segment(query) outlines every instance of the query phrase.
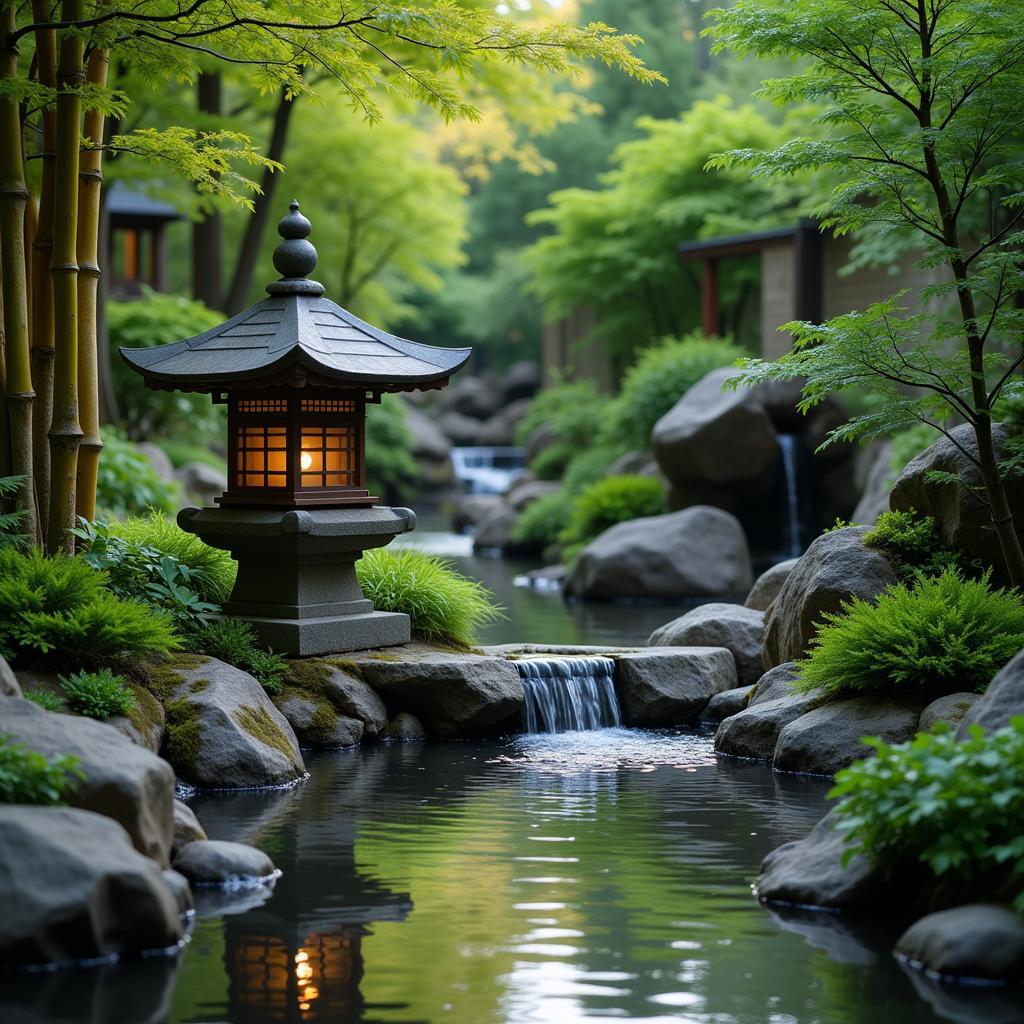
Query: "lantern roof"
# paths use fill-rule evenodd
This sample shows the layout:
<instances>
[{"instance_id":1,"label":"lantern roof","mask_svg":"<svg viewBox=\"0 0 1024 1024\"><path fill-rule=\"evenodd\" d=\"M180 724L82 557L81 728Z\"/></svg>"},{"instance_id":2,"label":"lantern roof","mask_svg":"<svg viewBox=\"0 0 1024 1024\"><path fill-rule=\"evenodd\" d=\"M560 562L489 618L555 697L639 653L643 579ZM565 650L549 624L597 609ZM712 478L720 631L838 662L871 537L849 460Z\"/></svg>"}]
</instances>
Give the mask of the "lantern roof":
<instances>
[{"instance_id":1,"label":"lantern roof","mask_svg":"<svg viewBox=\"0 0 1024 1024\"><path fill-rule=\"evenodd\" d=\"M248 386L310 383L324 386L364 388L380 392L439 388L466 363L473 350L437 348L398 337L372 326L324 296L325 286L307 277L316 268L317 252L307 238L312 227L294 199L277 228L283 240L274 251L274 265L283 277L267 286L268 296L226 322L192 338L148 348L120 348L121 357L153 387L190 391L223 391L235 384Z\"/></svg>"}]
</instances>

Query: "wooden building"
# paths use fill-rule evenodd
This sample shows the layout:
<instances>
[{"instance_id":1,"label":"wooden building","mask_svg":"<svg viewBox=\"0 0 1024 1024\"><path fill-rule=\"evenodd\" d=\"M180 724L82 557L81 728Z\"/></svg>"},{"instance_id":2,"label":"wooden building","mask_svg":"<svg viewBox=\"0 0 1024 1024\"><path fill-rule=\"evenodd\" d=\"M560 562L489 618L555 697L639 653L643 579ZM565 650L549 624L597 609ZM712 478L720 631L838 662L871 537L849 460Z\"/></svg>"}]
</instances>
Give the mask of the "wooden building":
<instances>
[{"instance_id":1,"label":"wooden building","mask_svg":"<svg viewBox=\"0 0 1024 1024\"><path fill-rule=\"evenodd\" d=\"M183 215L173 205L153 199L138 189L117 180L110 188L106 200L108 227L107 258L104 269L108 276L109 292L113 297L121 299L138 297L145 285L157 291L166 291L166 268L164 230L169 223L182 219Z\"/></svg>"}]
</instances>

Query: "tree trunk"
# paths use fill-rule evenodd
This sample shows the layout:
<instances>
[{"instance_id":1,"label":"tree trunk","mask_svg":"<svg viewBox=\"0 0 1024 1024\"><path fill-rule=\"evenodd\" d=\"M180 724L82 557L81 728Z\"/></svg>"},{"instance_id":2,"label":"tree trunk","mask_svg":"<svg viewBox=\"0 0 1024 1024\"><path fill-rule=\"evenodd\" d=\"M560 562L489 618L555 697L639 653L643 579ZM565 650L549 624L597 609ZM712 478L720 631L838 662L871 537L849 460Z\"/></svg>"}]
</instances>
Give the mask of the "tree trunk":
<instances>
[{"instance_id":1,"label":"tree trunk","mask_svg":"<svg viewBox=\"0 0 1024 1024\"><path fill-rule=\"evenodd\" d=\"M77 259L80 277L78 289L78 383L81 423L83 431L79 449L76 494L76 515L92 520L96 516L96 490L100 455L103 448L100 432L97 331L97 301L100 272L98 251L102 184L102 146L104 135L104 114L97 110L87 110L84 122L84 136L98 147L82 151L79 162L79 219L77 237ZM109 63L109 51L97 49L89 57L86 82L101 89L106 85Z\"/></svg>"},{"instance_id":2,"label":"tree trunk","mask_svg":"<svg viewBox=\"0 0 1024 1024\"><path fill-rule=\"evenodd\" d=\"M75 525L77 461L82 432L79 421L77 348L78 282L77 254L79 149L81 124L81 101L79 91L83 83L84 41L70 32L64 32L60 38L56 119L54 241L51 269L54 312L54 351L53 412L49 432L51 464L47 538L47 548L49 552L71 551L74 537L68 532ZM75 23L82 18L82 0L61 0L61 20Z\"/></svg>"},{"instance_id":3,"label":"tree trunk","mask_svg":"<svg viewBox=\"0 0 1024 1024\"><path fill-rule=\"evenodd\" d=\"M231 284L221 310L230 316L240 311L246 304L261 246L263 236L270 217L278 177L268 168L263 171L261 183L262 193L256 197L253 214L248 220ZM283 88L275 112L270 142L266 154L269 159L280 162L284 156L288 127L295 100L288 98Z\"/></svg>"},{"instance_id":4,"label":"tree trunk","mask_svg":"<svg viewBox=\"0 0 1024 1024\"><path fill-rule=\"evenodd\" d=\"M48 436L53 411L53 372L54 352L53 297L51 270L53 244L56 113L52 107L41 112L42 129L39 152L41 159L41 181L37 229L31 252L33 291L31 311L32 379L36 397L33 404L33 453L40 532L44 541L48 518L50 471L50 444ZM41 85L51 87L56 86L56 47L54 30L42 29L35 32L37 74ZM44 0L32 0L33 21L40 23L50 22L50 7Z\"/></svg>"},{"instance_id":5,"label":"tree trunk","mask_svg":"<svg viewBox=\"0 0 1024 1024\"><path fill-rule=\"evenodd\" d=\"M28 291L25 240L26 207L29 195L25 182L19 104L12 95L0 93L0 251L2 255L2 277L4 336L4 401L8 428L9 472L24 479L16 504L27 512L22 522L25 534L35 540L36 528L32 450L32 405L34 394L32 387L28 311ZM5 42L15 30L16 0L5 0L0 7L0 80L16 78L18 69L18 50Z\"/></svg>"},{"instance_id":6,"label":"tree trunk","mask_svg":"<svg viewBox=\"0 0 1024 1024\"><path fill-rule=\"evenodd\" d=\"M194 298L203 302L212 309L220 309L223 302L223 219L221 211L212 206L193 224L192 237L192 290ZM222 112L222 80L220 74L203 72L199 76L197 84L197 106L201 115L220 116Z\"/></svg>"}]
</instances>

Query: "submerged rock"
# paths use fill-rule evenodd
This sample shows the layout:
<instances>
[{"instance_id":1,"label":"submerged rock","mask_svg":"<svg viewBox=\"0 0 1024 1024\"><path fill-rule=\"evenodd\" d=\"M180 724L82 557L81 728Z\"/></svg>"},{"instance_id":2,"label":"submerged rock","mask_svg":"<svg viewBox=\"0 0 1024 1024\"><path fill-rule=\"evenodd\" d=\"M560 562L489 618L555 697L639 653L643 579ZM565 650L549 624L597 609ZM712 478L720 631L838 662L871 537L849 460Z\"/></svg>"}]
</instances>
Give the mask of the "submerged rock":
<instances>
[{"instance_id":1,"label":"submerged rock","mask_svg":"<svg viewBox=\"0 0 1024 1024\"><path fill-rule=\"evenodd\" d=\"M764 652L764 667L768 668L804 657L825 613L839 612L843 604L854 596L871 602L887 587L898 582L895 573L886 557L862 543L868 527L853 527L824 533L814 541L792 570L767 613Z\"/></svg>"},{"instance_id":2,"label":"submerged rock","mask_svg":"<svg viewBox=\"0 0 1024 1024\"><path fill-rule=\"evenodd\" d=\"M4 895L3 912L0 916L0 962L8 964L38 964L73 961L171 947L180 942L184 933L177 896L171 892L158 865L135 850L126 831L113 819L81 809L9 805L0 807L0 890Z\"/></svg>"},{"instance_id":3,"label":"submerged rock","mask_svg":"<svg viewBox=\"0 0 1024 1024\"><path fill-rule=\"evenodd\" d=\"M987 733L1009 725L1012 717L1024 715L1024 651L1022 651L997 673L984 693L963 717L957 732L958 738L967 738L969 725L979 724Z\"/></svg>"},{"instance_id":4,"label":"submerged rock","mask_svg":"<svg viewBox=\"0 0 1024 1024\"><path fill-rule=\"evenodd\" d=\"M45 711L27 699L0 697L0 729L16 742L47 756L70 754L78 758L84 777L69 788L65 798L68 804L112 818L128 832L136 849L162 866L168 863L173 827L174 774L167 762L133 743L112 727L92 719Z\"/></svg>"},{"instance_id":5,"label":"submerged rock","mask_svg":"<svg viewBox=\"0 0 1024 1024\"><path fill-rule=\"evenodd\" d=\"M187 844L176 852L172 868L186 878L191 885L203 886L207 885L234 886L254 883L267 879L275 873L273 862L265 853L248 845L234 842L211 840L199 840Z\"/></svg>"},{"instance_id":6,"label":"submerged rock","mask_svg":"<svg viewBox=\"0 0 1024 1024\"><path fill-rule=\"evenodd\" d=\"M950 979L998 981L1020 981L1024 976L1024 920L1005 906L993 904L972 904L930 914L918 920L905 931L896 944L896 952L912 964L941 977Z\"/></svg>"},{"instance_id":7,"label":"submerged rock","mask_svg":"<svg viewBox=\"0 0 1024 1024\"><path fill-rule=\"evenodd\" d=\"M287 784L304 777L305 769L293 730L252 675L212 658L192 658L164 670L177 680L165 705L168 722L164 753L182 780L205 788L246 788Z\"/></svg>"},{"instance_id":8,"label":"submerged rock","mask_svg":"<svg viewBox=\"0 0 1024 1024\"><path fill-rule=\"evenodd\" d=\"M783 585L798 563L799 559L794 558L779 563L771 567L758 577L744 602L747 608L763 611L767 611L777 596Z\"/></svg>"},{"instance_id":9,"label":"submerged rock","mask_svg":"<svg viewBox=\"0 0 1024 1024\"><path fill-rule=\"evenodd\" d=\"M699 718L702 723L718 723L744 709L754 689L753 684L734 688L715 694L701 713Z\"/></svg>"},{"instance_id":10,"label":"submerged rock","mask_svg":"<svg viewBox=\"0 0 1024 1024\"><path fill-rule=\"evenodd\" d=\"M647 641L650 646L724 647L733 654L736 664L738 682L742 685L753 685L762 676L762 655L765 613L740 605L725 603L708 603L694 609L655 631Z\"/></svg>"},{"instance_id":11,"label":"submerged rock","mask_svg":"<svg viewBox=\"0 0 1024 1024\"><path fill-rule=\"evenodd\" d=\"M383 738L390 741L401 742L419 741L425 738L425 731L422 724L415 716L405 712L400 712L391 720L383 734Z\"/></svg>"},{"instance_id":12,"label":"submerged rock","mask_svg":"<svg viewBox=\"0 0 1024 1024\"><path fill-rule=\"evenodd\" d=\"M665 648L625 654L617 657L616 686L626 724L645 727L675 726L694 722L714 695L736 687L735 662L730 652L723 648L692 648Z\"/></svg>"},{"instance_id":13,"label":"submerged rock","mask_svg":"<svg viewBox=\"0 0 1024 1024\"><path fill-rule=\"evenodd\" d=\"M618 524L605 531L582 551L565 584L567 592L582 597L671 597L745 593L751 585L752 573L746 538L738 519L723 510L709 506L695 506L678 512L636 519Z\"/></svg>"}]
</instances>

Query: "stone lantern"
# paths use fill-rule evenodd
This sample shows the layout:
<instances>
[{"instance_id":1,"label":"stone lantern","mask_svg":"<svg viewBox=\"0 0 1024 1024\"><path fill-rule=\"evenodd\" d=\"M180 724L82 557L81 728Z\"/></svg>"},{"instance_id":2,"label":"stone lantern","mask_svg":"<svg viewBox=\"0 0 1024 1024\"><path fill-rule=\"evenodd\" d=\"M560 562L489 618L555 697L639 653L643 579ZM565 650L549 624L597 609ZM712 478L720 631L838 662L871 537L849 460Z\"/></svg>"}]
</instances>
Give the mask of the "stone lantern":
<instances>
[{"instance_id":1,"label":"stone lantern","mask_svg":"<svg viewBox=\"0 0 1024 1024\"><path fill-rule=\"evenodd\" d=\"M228 407L228 488L213 507L183 509L178 524L212 546L230 550L239 565L237 581L223 612L250 622L266 644L283 653L302 656L402 644L410 639L407 616L376 611L362 595L353 568L364 549L387 545L395 535L415 528L414 512L379 506L365 485L365 408L387 392L439 389L467 362L472 350L436 348L401 339L371 326L323 296L325 287L308 277L316 267L317 252L307 238L312 228L295 201L277 227L283 239L272 257L282 279L267 286L269 297L215 328L188 340L146 349L121 349L122 358L153 388L207 393Z\"/></svg>"}]
</instances>

